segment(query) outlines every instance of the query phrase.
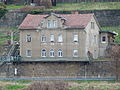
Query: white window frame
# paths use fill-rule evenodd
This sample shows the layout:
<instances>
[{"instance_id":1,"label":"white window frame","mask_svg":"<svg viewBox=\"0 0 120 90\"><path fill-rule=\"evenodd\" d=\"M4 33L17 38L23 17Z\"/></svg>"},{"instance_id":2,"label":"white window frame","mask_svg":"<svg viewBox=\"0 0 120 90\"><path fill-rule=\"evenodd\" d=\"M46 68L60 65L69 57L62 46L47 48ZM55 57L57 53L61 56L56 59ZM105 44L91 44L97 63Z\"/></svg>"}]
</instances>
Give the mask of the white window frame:
<instances>
[{"instance_id":1,"label":"white window frame","mask_svg":"<svg viewBox=\"0 0 120 90\"><path fill-rule=\"evenodd\" d=\"M46 49L43 49L41 51L41 57L46 57L47 55ZM44 50L44 52L42 51Z\"/></svg>"},{"instance_id":2,"label":"white window frame","mask_svg":"<svg viewBox=\"0 0 120 90\"><path fill-rule=\"evenodd\" d=\"M75 49L73 51L73 57L78 57L78 51L79 50ZM74 54L77 53L77 55Z\"/></svg>"},{"instance_id":3,"label":"white window frame","mask_svg":"<svg viewBox=\"0 0 120 90\"><path fill-rule=\"evenodd\" d=\"M78 34L74 34L73 37L73 42L78 42Z\"/></svg>"},{"instance_id":4,"label":"white window frame","mask_svg":"<svg viewBox=\"0 0 120 90\"><path fill-rule=\"evenodd\" d=\"M50 57L55 57L54 49L50 49L50 54L49 52Z\"/></svg>"},{"instance_id":5,"label":"white window frame","mask_svg":"<svg viewBox=\"0 0 120 90\"><path fill-rule=\"evenodd\" d=\"M54 35L52 33L50 36L50 42L54 42Z\"/></svg>"},{"instance_id":6,"label":"white window frame","mask_svg":"<svg viewBox=\"0 0 120 90\"><path fill-rule=\"evenodd\" d=\"M57 21L55 20L53 20L53 28L56 28L57 26Z\"/></svg>"},{"instance_id":7,"label":"white window frame","mask_svg":"<svg viewBox=\"0 0 120 90\"><path fill-rule=\"evenodd\" d=\"M58 37L58 42L63 42L63 39L62 34L59 34Z\"/></svg>"},{"instance_id":8,"label":"white window frame","mask_svg":"<svg viewBox=\"0 0 120 90\"><path fill-rule=\"evenodd\" d=\"M32 36L28 34L27 36L26 34L26 42L32 42Z\"/></svg>"},{"instance_id":9,"label":"white window frame","mask_svg":"<svg viewBox=\"0 0 120 90\"><path fill-rule=\"evenodd\" d=\"M56 28L57 26L57 21L55 20L48 20L47 24L47 28Z\"/></svg>"},{"instance_id":10,"label":"white window frame","mask_svg":"<svg viewBox=\"0 0 120 90\"><path fill-rule=\"evenodd\" d=\"M47 28L51 28L52 27L51 23L52 25L51 20L48 20L47 24Z\"/></svg>"},{"instance_id":11,"label":"white window frame","mask_svg":"<svg viewBox=\"0 0 120 90\"><path fill-rule=\"evenodd\" d=\"M41 42L46 42L46 37L47 36L43 35L41 37Z\"/></svg>"},{"instance_id":12,"label":"white window frame","mask_svg":"<svg viewBox=\"0 0 120 90\"><path fill-rule=\"evenodd\" d=\"M58 57L63 57L63 52L60 48L58 51Z\"/></svg>"},{"instance_id":13,"label":"white window frame","mask_svg":"<svg viewBox=\"0 0 120 90\"><path fill-rule=\"evenodd\" d=\"M106 36L103 36L101 38L101 43L106 43ZM105 41L103 41L103 37L105 38Z\"/></svg>"},{"instance_id":14,"label":"white window frame","mask_svg":"<svg viewBox=\"0 0 120 90\"><path fill-rule=\"evenodd\" d=\"M32 57L32 50L29 50L30 49L26 50L26 57ZM29 54L28 50L29 51L30 51L30 56Z\"/></svg>"}]
</instances>

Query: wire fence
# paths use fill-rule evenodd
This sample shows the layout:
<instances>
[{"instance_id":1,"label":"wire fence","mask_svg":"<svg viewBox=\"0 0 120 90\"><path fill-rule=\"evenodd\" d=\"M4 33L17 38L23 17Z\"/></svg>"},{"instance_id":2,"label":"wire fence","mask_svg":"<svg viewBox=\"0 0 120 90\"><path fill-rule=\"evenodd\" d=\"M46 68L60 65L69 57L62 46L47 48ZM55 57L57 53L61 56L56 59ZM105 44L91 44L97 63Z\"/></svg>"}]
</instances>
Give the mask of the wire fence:
<instances>
[{"instance_id":1,"label":"wire fence","mask_svg":"<svg viewBox=\"0 0 120 90\"><path fill-rule=\"evenodd\" d=\"M14 77L16 78L0 78L0 80L33 80L37 81L42 80L71 80L69 81L74 80L88 81L115 81L117 79L115 78L39 78L41 77L37 78L30 78L32 77L28 78L20 78ZM120 79L120 78L118 79L119 81Z\"/></svg>"}]
</instances>

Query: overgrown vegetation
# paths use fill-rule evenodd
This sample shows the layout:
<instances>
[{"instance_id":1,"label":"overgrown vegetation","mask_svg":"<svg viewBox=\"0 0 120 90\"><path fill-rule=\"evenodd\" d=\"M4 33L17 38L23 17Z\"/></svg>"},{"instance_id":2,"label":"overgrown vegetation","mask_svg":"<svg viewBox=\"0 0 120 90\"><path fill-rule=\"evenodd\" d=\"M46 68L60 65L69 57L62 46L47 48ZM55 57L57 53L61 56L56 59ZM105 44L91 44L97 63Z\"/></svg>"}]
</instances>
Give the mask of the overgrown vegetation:
<instances>
[{"instance_id":1,"label":"overgrown vegetation","mask_svg":"<svg viewBox=\"0 0 120 90\"><path fill-rule=\"evenodd\" d=\"M11 39L10 32L8 31L14 31L14 32L18 31L18 28L0 28L0 32L3 31L7 32L5 33L0 33L0 45L2 45L7 41ZM13 37L15 41L18 41L19 39L19 35L16 35Z\"/></svg>"},{"instance_id":2,"label":"overgrown vegetation","mask_svg":"<svg viewBox=\"0 0 120 90\"><path fill-rule=\"evenodd\" d=\"M119 82L111 81L74 81L75 83L74 84L72 88L72 90L119 90L120 89L120 85ZM73 81L72 81L72 82L73 82Z\"/></svg>"},{"instance_id":3,"label":"overgrown vegetation","mask_svg":"<svg viewBox=\"0 0 120 90\"><path fill-rule=\"evenodd\" d=\"M0 4L0 19L3 15L4 17L4 15L7 11L6 6L1 3Z\"/></svg>"},{"instance_id":4,"label":"overgrown vegetation","mask_svg":"<svg viewBox=\"0 0 120 90\"><path fill-rule=\"evenodd\" d=\"M116 37L115 42L120 44L120 26L115 26L117 27L102 27L102 30L106 30L118 33L118 35Z\"/></svg>"},{"instance_id":5,"label":"overgrown vegetation","mask_svg":"<svg viewBox=\"0 0 120 90\"><path fill-rule=\"evenodd\" d=\"M99 10L112 9L120 9L120 2L83 2L79 3L73 3L69 4L71 3L67 4L68 3L56 4L58 5L52 8L47 10L50 10L63 11L79 10Z\"/></svg>"},{"instance_id":6,"label":"overgrown vegetation","mask_svg":"<svg viewBox=\"0 0 120 90\"><path fill-rule=\"evenodd\" d=\"M7 90L19 90L26 87L25 85L7 85L2 89Z\"/></svg>"}]
</instances>

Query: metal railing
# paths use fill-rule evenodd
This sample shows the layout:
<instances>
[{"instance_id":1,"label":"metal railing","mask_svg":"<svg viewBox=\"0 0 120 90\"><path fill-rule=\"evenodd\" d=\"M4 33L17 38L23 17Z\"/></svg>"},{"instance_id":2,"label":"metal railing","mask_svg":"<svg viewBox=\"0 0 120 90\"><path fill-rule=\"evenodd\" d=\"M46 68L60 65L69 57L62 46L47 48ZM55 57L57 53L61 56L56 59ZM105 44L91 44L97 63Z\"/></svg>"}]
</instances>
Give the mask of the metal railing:
<instances>
[{"instance_id":1,"label":"metal railing","mask_svg":"<svg viewBox=\"0 0 120 90\"><path fill-rule=\"evenodd\" d=\"M21 60L21 57L19 56L0 56L0 63L3 62L7 61L8 62L13 61L17 61Z\"/></svg>"}]
</instances>

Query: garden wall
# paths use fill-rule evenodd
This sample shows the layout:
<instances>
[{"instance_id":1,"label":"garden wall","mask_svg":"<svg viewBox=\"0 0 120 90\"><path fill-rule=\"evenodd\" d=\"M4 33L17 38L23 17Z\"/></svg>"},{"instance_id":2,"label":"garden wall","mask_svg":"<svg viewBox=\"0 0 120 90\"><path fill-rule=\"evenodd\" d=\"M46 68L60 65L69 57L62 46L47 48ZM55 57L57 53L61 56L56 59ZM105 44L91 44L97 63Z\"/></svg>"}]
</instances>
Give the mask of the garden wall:
<instances>
[{"instance_id":1,"label":"garden wall","mask_svg":"<svg viewBox=\"0 0 120 90\"><path fill-rule=\"evenodd\" d=\"M115 66L115 62L111 61L93 61L89 63L81 62L73 62L75 61L71 62L30 62L26 61L28 62L14 62L12 66L13 68L12 70L8 69L11 74L14 74L10 72L14 72L14 68L17 68L18 70L18 75L16 76L29 77L77 77L81 78L79 77L90 78L107 78L114 77L115 75L115 70L116 72ZM120 65L120 62L117 63L119 67ZM120 67L118 69L118 71L120 71ZM15 75L10 75L13 76Z\"/></svg>"}]
</instances>

